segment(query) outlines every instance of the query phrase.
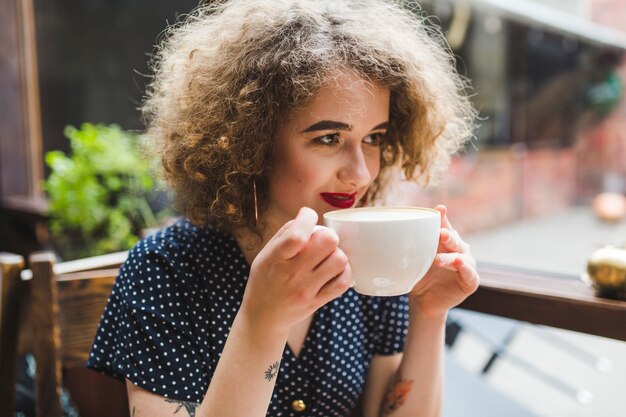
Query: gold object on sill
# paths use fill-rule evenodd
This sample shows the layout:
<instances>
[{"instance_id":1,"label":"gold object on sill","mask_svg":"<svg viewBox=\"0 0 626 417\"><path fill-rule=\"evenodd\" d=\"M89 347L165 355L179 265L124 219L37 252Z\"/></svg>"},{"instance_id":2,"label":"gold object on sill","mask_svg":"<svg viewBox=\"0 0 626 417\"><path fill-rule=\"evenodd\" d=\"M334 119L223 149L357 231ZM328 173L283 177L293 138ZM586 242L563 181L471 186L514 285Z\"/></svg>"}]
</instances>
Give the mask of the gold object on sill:
<instances>
[{"instance_id":1,"label":"gold object on sill","mask_svg":"<svg viewBox=\"0 0 626 417\"><path fill-rule=\"evenodd\" d=\"M589 280L600 296L615 298L626 299L626 247L605 246L594 251L589 258L587 265L587 272Z\"/></svg>"}]
</instances>

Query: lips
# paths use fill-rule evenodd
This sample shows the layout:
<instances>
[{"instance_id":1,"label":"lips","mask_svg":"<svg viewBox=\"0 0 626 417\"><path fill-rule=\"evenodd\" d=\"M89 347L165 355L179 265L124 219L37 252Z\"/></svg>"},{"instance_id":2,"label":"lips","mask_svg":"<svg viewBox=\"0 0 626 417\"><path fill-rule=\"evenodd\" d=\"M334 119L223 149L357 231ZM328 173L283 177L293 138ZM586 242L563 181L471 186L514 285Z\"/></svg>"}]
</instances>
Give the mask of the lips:
<instances>
[{"instance_id":1,"label":"lips","mask_svg":"<svg viewBox=\"0 0 626 417\"><path fill-rule=\"evenodd\" d=\"M345 193L321 193L321 198L327 203L332 206L336 208L349 208L353 206L356 200L357 192L349 194Z\"/></svg>"}]
</instances>

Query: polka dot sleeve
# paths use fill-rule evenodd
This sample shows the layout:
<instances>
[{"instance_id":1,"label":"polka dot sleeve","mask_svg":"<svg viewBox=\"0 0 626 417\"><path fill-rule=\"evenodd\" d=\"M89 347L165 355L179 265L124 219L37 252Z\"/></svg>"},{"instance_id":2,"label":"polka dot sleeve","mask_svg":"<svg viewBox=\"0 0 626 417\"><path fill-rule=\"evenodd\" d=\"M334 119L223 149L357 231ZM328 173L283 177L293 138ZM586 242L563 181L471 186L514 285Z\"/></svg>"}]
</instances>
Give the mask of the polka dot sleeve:
<instances>
[{"instance_id":1,"label":"polka dot sleeve","mask_svg":"<svg viewBox=\"0 0 626 417\"><path fill-rule=\"evenodd\" d=\"M202 369L198 346L190 324L189 311L186 307L191 289L182 285L185 281L179 279L180 272L169 261L164 251L152 247L145 241L132 250L120 273L103 316L87 366L121 379L126 378L139 387L162 396L185 400L199 401L205 388L206 373ZM192 288L193 283L186 283Z\"/></svg>"},{"instance_id":2,"label":"polka dot sleeve","mask_svg":"<svg viewBox=\"0 0 626 417\"><path fill-rule=\"evenodd\" d=\"M380 355L391 355L403 352L405 339L407 333L408 323L408 296L400 296L398 297L381 297L380 300L380 321L378 326L379 332L378 343L376 344L374 353Z\"/></svg>"}]
</instances>

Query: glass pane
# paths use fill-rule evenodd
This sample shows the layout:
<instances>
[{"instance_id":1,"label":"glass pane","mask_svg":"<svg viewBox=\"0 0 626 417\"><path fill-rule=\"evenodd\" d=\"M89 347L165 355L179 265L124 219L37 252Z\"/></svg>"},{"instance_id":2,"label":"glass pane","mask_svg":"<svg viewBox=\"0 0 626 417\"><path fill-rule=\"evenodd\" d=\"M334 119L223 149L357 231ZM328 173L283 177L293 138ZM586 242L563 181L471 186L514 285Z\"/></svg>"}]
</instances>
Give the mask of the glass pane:
<instances>
[{"instance_id":1,"label":"glass pane","mask_svg":"<svg viewBox=\"0 0 626 417\"><path fill-rule=\"evenodd\" d=\"M198 4L198 0L168 1L108 1L90 0L77 2L65 0L39 1L35 2L35 13L39 64L44 151L55 149L68 150L67 139L63 137L63 129L67 124L79 125L84 122L101 123L116 123L127 129L142 129L142 125L137 108L143 97L148 71L147 62L159 35L169 22L174 22L179 14L188 12Z\"/></svg>"}]
</instances>

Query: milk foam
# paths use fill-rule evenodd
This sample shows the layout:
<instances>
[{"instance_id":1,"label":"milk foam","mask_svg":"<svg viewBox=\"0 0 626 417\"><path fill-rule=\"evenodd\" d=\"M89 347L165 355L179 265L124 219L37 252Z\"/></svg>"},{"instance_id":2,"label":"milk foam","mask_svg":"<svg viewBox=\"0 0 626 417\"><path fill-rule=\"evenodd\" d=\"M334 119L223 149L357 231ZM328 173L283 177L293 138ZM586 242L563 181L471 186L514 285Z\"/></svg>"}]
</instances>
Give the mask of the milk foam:
<instances>
[{"instance_id":1,"label":"milk foam","mask_svg":"<svg viewBox=\"0 0 626 417\"><path fill-rule=\"evenodd\" d=\"M435 212L428 210L395 208L391 209L379 208L374 208L370 209L364 208L359 209L340 210L330 213L325 214L329 219L355 221L383 221L406 220L432 216L437 214Z\"/></svg>"}]
</instances>

